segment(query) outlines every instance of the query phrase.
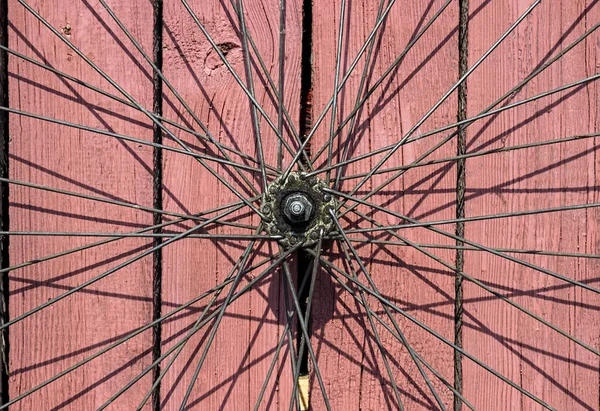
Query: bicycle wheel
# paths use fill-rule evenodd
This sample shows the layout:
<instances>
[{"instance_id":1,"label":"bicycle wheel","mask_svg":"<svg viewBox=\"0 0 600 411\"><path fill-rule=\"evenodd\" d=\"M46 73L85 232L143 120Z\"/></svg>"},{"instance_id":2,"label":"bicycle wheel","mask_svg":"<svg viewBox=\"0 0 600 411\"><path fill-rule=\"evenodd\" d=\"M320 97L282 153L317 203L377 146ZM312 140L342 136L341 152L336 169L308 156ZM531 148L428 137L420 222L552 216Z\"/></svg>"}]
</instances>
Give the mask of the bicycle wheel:
<instances>
[{"instance_id":1,"label":"bicycle wheel","mask_svg":"<svg viewBox=\"0 0 600 411\"><path fill-rule=\"evenodd\" d=\"M600 7L597 1L568 2L455 0L407 1L193 0L67 1L12 0L0 3L1 167L1 342L0 409L203 409L311 409L596 410L600 401L599 240L598 181Z\"/></svg>"}]
</instances>

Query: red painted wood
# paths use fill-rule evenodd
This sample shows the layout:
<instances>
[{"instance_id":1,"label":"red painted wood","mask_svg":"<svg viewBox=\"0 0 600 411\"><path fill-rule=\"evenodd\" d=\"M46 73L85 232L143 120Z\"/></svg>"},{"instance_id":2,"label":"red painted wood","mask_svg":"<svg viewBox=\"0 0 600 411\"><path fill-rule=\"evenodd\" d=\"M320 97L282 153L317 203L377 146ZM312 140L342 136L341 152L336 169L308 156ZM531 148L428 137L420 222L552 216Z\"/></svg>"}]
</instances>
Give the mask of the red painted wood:
<instances>
[{"instance_id":1,"label":"red painted wood","mask_svg":"<svg viewBox=\"0 0 600 411\"><path fill-rule=\"evenodd\" d=\"M10 332L10 394L13 398L103 348L115 339L151 320L152 261L146 258L14 325ZM32 183L152 206L152 148L11 115L10 177ZM149 140L153 133L143 116L121 104L108 100L19 59L10 57L10 105L18 109ZM152 85L147 68L99 3L47 2L32 1L30 5L145 106L152 106ZM11 229L17 231L129 232L153 222L149 213L31 189L12 186L10 191ZM145 333L36 393L10 409L35 410L56 408L80 410L97 408L150 363L151 336ZM15 317L142 252L150 242L145 239L128 239L15 271L10 274L10 317ZM14 0L9 5L11 48L107 90L113 90L89 66ZM12 237L10 247L10 264L16 264L93 242L97 238L37 237ZM152 38L151 25L142 22L152 20L152 13L146 1L111 2L115 11L144 47L151 51ZM150 386L145 378L115 403L117 409L133 409Z\"/></svg>"},{"instance_id":2,"label":"red painted wood","mask_svg":"<svg viewBox=\"0 0 600 411\"><path fill-rule=\"evenodd\" d=\"M582 410L598 409L598 358L553 331L471 284L465 286L466 312L465 347L469 352L557 409ZM467 216L535 209L596 202L598 198L597 141L587 140L472 159L467 161ZM600 8L592 2L543 2L469 80L469 115L475 115L531 72L540 64L563 49L598 21ZM467 252L466 271L562 329L598 349L598 296L538 272L481 252ZM471 127L468 134L469 152L598 131L598 85L592 84L573 93L566 92L508 112ZM497 220L466 225L466 237L487 246L592 253L597 253L598 212L592 209ZM514 102L598 73L598 35L594 34L514 96ZM471 3L470 46L470 63L474 62L526 8L530 2L475 2ZM479 409L541 409L538 405L467 360L465 364L465 393ZM597 287L598 262L594 260L542 256L514 255L523 260Z\"/></svg>"},{"instance_id":3,"label":"red painted wood","mask_svg":"<svg viewBox=\"0 0 600 411\"><path fill-rule=\"evenodd\" d=\"M149 257L11 327L10 386L14 397L102 348L120 336L152 320L152 263ZM559 410L597 410L600 373L597 357L475 286L465 283L465 350ZM10 178L151 206L152 202L152 148L11 115ZM492 155L467 160L467 216L598 202L597 141L590 140ZM190 409L252 409L285 324L281 271L277 271L228 308L189 401ZM364 310L321 269L313 303L313 345L333 409L396 409L394 395ZM354 157L398 141L458 79L457 1L446 10L362 111L352 153ZM179 1L165 2L164 73L218 141L256 156L249 101ZM543 2L468 80L468 115L473 116L600 20L600 6L589 0L576 2ZM598 350L598 296L489 254L468 251L465 271ZM447 339L453 340L454 273L410 247L355 244L380 291ZM10 58L10 106L151 141L153 131L144 115L63 80L16 58ZM151 71L97 1L76 3L31 1L31 5L146 107L152 107ZM599 131L598 85L593 83L572 93L563 93L477 123L468 129L469 152ZM151 334L147 332L26 399L14 409L95 409L151 363ZM149 213L18 187L11 187L11 230L128 232L153 223ZM466 224L466 237L485 246L597 253L599 210L591 209ZM145 239L128 239L10 273L12 319L146 249L152 242ZM185 239L164 248L163 314L223 281L249 242ZM455 217L455 166L437 165L410 170L371 201L425 222ZM192 157L164 152L164 209L193 214L239 200ZM10 47L111 92L112 88L17 3L10 1ZM313 110L315 119L332 95L340 1L313 3ZM385 25L371 70L371 85L443 3L439 0L428 2L397 1ZM471 1L469 64L473 64L529 5L530 1ZM514 102L597 73L599 34L593 35L513 97ZM533 402L465 358L464 394L479 410L540 409ZM188 1L241 78L247 80L237 19L228 1ZM249 29L272 76L278 82L279 0L248 0L244 2ZM436 404L406 350L378 324L406 409L436 409ZM302 1L287 1L285 102L294 121L299 119ZM190 341L161 384L162 408L178 410L212 328L206 327ZM344 74L375 23L378 2L349 2L341 67ZM452 349L397 314L393 315L413 348L448 380L453 381ZM12 237L11 265L95 241L88 238ZM597 260L515 254L516 257L597 287ZM137 0L110 5L149 53L152 46L152 9L146 1ZM288 409L292 377L285 347L260 409ZM163 353L183 337L209 301L205 299L163 325ZM442 133L405 146L390 159L388 166L408 164L448 134ZM422 133L456 121L456 92L416 132ZM364 63L360 62L340 96L338 118L344 118L353 107ZM135 409L152 384L147 376L118 400L113 409ZM165 117L201 131L165 87ZM453 244L451 240L419 227L399 233L418 243ZM258 101L276 123L276 104L253 66ZM264 120L260 121L267 161L275 166L277 139ZM229 167L213 167L247 197L253 196ZM218 153L190 135L172 128L177 136L199 152ZM327 140L331 118L329 114L313 139L313 152ZM313 368L311 379L312 409L325 409ZM348 166L347 174L369 172L382 156ZM446 407L452 408L452 393L428 372ZM277 252L275 245L260 244L252 264ZM340 268L348 270L337 245L324 252ZM234 213L236 222L258 225L259 219L245 211ZM238 227L212 227L207 233L251 233ZM455 154L454 140L430 157L441 158ZM388 177L375 175L358 193L365 194ZM432 250L433 254L454 265L454 250ZM383 225L401 222L378 211L370 215ZM371 227L353 216L342 221L344 227ZM374 298L368 303L384 319L386 314ZM238 290L265 268L243 277ZM349 180L341 188L350 191L359 180ZM260 178L245 173L260 191ZM230 288L225 288L215 307L219 307ZM454 233L453 224L440 227Z\"/></svg>"},{"instance_id":4,"label":"red painted wood","mask_svg":"<svg viewBox=\"0 0 600 411\"><path fill-rule=\"evenodd\" d=\"M194 409L251 409L256 402L285 321L280 299L280 272L274 272L266 280L228 307L188 403ZM178 2L167 2L165 6L165 73L217 140L252 156L256 155L249 100L182 5ZM214 242L190 239L166 248L164 254L164 285L163 298L167 307L179 305L223 281L248 245L247 241ZM168 154L165 158L165 207L192 213L239 201L228 189L193 159ZM189 1L190 5L215 41L227 54L226 58L237 73L246 81L241 39L237 34L238 20L229 1ZM278 83L278 53L279 1L244 1L247 24L274 81ZM205 327L186 347L165 378L162 391L163 405L168 409L178 409L189 385L211 329ZM287 1L286 22L285 102L294 121L298 118L301 29L301 9L298 1ZM279 368L283 371L272 377L260 409L277 409L280 403L287 409L291 379L287 349L283 349ZM208 301L203 301L179 319L164 326L165 350L170 348L196 320ZM277 122L277 113L270 94L265 93L264 78L253 74L257 92L257 99L272 119ZM276 139L265 120L260 120L266 158L271 165L276 166ZM217 171L247 197L253 196L239 177L234 178L230 167L218 167ZM169 92L165 92L165 115L180 122L182 110ZM278 251L274 245L260 245L260 251L251 260L253 264ZM208 230L213 233L252 233L244 228L214 226ZM256 225L260 220L248 213L246 207L235 221ZM187 134L177 133L179 137L197 147L204 147ZM266 268L244 276L238 290ZM227 287L219 298L216 308L220 306L228 292ZM260 189L261 179L256 175L251 182ZM182 118L193 122L187 114Z\"/></svg>"},{"instance_id":5,"label":"red painted wood","mask_svg":"<svg viewBox=\"0 0 600 411\"><path fill-rule=\"evenodd\" d=\"M360 131L349 138L356 146L353 157L397 142L454 83L457 73L457 8L450 6L407 56L383 88L371 97L358 122ZM340 286L318 289L316 317L321 327L314 339L319 348L319 366L326 377L328 393L333 409L395 409L397 405L381 355L373 337L366 314ZM359 254L365 261L380 292L391 298L417 318L448 338L452 338L453 276L419 251L397 246L357 245ZM455 172L438 166L411 170L370 201L413 217L434 220L454 217L454 196ZM371 71L370 84L374 83L406 46L409 41L442 5L441 0L430 3L398 3L391 11L377 49L376 60ZM315 3L314 43L315 63L315 118L331 97L334 83L336 44L340 2L333 4ZM386 329L379 325L377 329L383 344L390 354L390 363L406 409L430 409L436 405L408 352ZM374 25L378 2L351 3L343 48L342 73L345 73ZM395 318L411 346L448 379L452 379L452 351L396 313ZM407 146L395 154L388 162L390 167L409 163L444 137L437 136ZM340 96L340 117L345 118L354 105L364 64L362 60ZM454 121L456 114L456 96L416 131L421 133ZM412 240L425 243L441 241L425 229L412 229L401 232ZM348 167L348 174L370 171L382 159L381 155ZM363 195L385 181L391 173L375 177L358 192ZM397 224L398 220L377 211L371 216L382 225ZM451 395L437 379L434 384L445 404L451 404ZM314 409L322 409L319 386L313 381L312 388ZM321 127L318 148L329 137L329 116ZM391 325L380 304L370 297L370 306ZM343 223L347 226L354 220L360 227L369 227L369 223L352 216ZM451 144L437 153L440 157L451 155L455 149ZM349 180L341 188L349 192L361 180ZM439 254L446 259L453 258L450 252ZM377 235L378 239L395 239L384 235ZM367 207L359 207L360 212L370 212ZM366 284L368 280L360 273L360 280ZM339 257L336 262L345 268Z\"/></svg>"}]
</instances>

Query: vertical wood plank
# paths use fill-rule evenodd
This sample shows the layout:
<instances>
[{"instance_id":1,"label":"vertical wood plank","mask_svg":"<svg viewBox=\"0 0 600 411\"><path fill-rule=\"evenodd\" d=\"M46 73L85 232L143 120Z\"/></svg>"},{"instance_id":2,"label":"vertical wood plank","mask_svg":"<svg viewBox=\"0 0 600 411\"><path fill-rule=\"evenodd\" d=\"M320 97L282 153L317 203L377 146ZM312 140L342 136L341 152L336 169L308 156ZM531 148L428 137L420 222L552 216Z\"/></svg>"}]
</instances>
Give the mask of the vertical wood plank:
<instances>
[{"instance_id":1,"label":"vertical wood plank","mask_svg":"<svg viewBox=\"0 0 600 411\"><path fill-rule=\"evenodd\" d=\"M13 398L99 350L126 333L151 321L151 260L146 258L16 324L11 327L10 390ZM11 159L10 178L61 189L152 206L152 148L11 114L10 143ZM17 109L152 141L152 131L147 120L136 111L62 79L16 57L10 57L10 106ZM141 58L98 2L32 2L31 6L145 107L152 108L151 76ZM152 216L146 212L22 187L12 186L10 197L12 231L128 232L152 224ZM96 409L150 363L151 338L145 333L16 404L13 409ZM14 318L142 252L152 243L148 240L131 238L14 271L10 274L11 306L10 316ZM109 84L16 1L9 1L10 48L108 91L115 92ZM93 242L97 238L41 237L13 237L10 245L11 263L16 264ZM147 51L152 49L152 10L145 0L109 2L118 16ZM151 382L146 378L121 397L114 405L121 409L133 409Z\"/></svg>"},{"instance_id":2,"label":"vertical wood plank","mask_svg":"<svg viewBox=\"0 0 600 411\"><path fill-rule=\"evenodd\" d=\"M597 357L545 326L471 284L465 284L465 348L472 354L556 409L583 410L597 409L599 372ZM591 139L471 159L467 160L467 216L512 212L595 202L598 197L597 140ZM477 71L469 81L469 116L475 115L550 58L566 47L598 21L599 8L596 2L572 2L560 1L541 4ZM595 294L484 252L467 252L465 270L495 289L568 333L597 348L599 331L596 319L600 301ZM470 127L468 134L468 152L598 132L598 85L594 84L567 91L480 122ZM577 210L466 224L466 237L487 246L552 251L596 253L598 248L597 237L598 215L596 210ZM598 37L595 33L522 89L511 101L518 101L598 73ZM494 2L471 1L470 42L470 60L478 58L531 3L526 1ZM465 394L480 409L538 409L542 407L465 359ZM597 287L598 260L513 254L518 258L573 279Z\"/></svg>"},{"instance_id":3,"label":"vertical wood plank","mask_svg":"<svg viewBox=\"0 0 600 411\"><path fill-rule=\"evenodd\" d=\"M245 295L228 307L189 400L188 405L195 409L248 409L254 406L285 323L285 313L280 310L280 272L275 271ZM165 74L217 141L257 158L257 154L249 100L188 13L179 2L165 2L164 39ZM165 309L181 304L224 281L248 244L248 241L214 241L189 239L167 248L164 253L164 285L163 298ZM194 213L240 200L195 160L165 153L164 201L167 208ZM226 56L227 60L242 79L247 82L241 34L236 13L229 1L189 1L189 5ZM275 84L279 83L278 70L279 28L279 1L254 0L244 2L245 18L250 32ZM288 0L286 4L285 79L284 101L294 122L298 120L302 13L300 2ZM205 327L187 345L165 378L162 390L162 406L178 410L206 344L211 328ZM260 409L278 409L280 402L287 407L291 384L289 356L285 349L266 390ZM207 300L200 303L176 321L166 324L164 332L164 351L182 338L207 304ZM277 125L277 106L254 56L252 68L257 100ZM165 116L201 130L169 92L165 91ZM277 139L265 120L260 119L261 129L266 160L272 166L277 166ZM231 184L248 198L254 195L230 166L215 168ZM249 264L256 263L279 251L275 243L263 244L257 243ZM186 133L175 133L184 141L199 151L223 157L213 145L205 146ZM246 208L232 215L238 223L258 225L261 221ZM248 230L234 227L212 226L207 233L253 233ZM238 290L267 267L263 268L242 277ZM255 187L262 193L260 176L246 173ZM218 310L230 289L226 287L211 312ZM234 154L233 161L247 162ZM286 132L283 137L290 143L291 136Z\"/></svg>"},{"instance_id":4,"label":"vertical wood plank","mask_svg":"<svg viewBox=\"0 0 600 411\"><path fill-rule=\"evenodd\" d=\"M454 4L446 10L406 56L399 66L368 101L357 122L357 130L349 138L346 131L342 138L352 142L351 158L399 141L455 82L457 70L457 8ZM330 316L320 319L321 327L314 340L320 347L319 364L326 377L333 409L394 409L398 407L386 369L365 312L341 287L320 288L315 307ZM404 247L355 243L360 256L366 262L379 291L420 320L446 337L452 340L453 292L453 275L421 252ZM416 219L433 220L453 217L455 173L451 168L438 166L411 170L369 200ZM443 5L442 1L421 2L395 2L374 51L375 61L370 63L368 84L372 85ZM315 3L314 85L315 93L315 118L331 97L334 82L336 43L340 3L331 4ZM405 409L429 409L438 407L406 348L379 324L377 330L385 347ZM375 25L378 2L349 3L343 53L342 76ZM410 345L447 379L452 381L452 351L400 315L393 315ZM387 163L386 167L409 164L446 136L440 135L403 146ZM339 119L345 118L354 106L364 65L362 60L340 95ZM439 110L416 131L416 135L453 122L456 115L456 96L452 96ZM399 232L413 241L425 243L445 242L424 229L412 229ZM384 156L379 155L349 166L346 175L369 172ZM399 220L380 212L371 213L369 208L360 206L358 210L367 214L381 225L399 224ZM363 196L389 178L392 173L374 176L356 195ZM450 392L428 372L428 376L446 406L452 401ZM347 228L368 227L372 224L353 215L341 223ZM330 116L326 118L314 146L320 147L328 137ZM374 298L368 298L370 306L392 326L380 304ZM455 152L453 145L446 145L433 156L445 157ZM361 179L344 181L341 191L350 192ZM318 386L313 382L314 407L320 407ZM399 240L383 233L366 236L382 240ZM447 261L452 262L453 253L438 253ZM359 274L361 282L368 284L363 274ZM356 234L354 238L365 238L365 234ZM338 256L338 265L343 266Z\"/></svg>"}]
</instances>

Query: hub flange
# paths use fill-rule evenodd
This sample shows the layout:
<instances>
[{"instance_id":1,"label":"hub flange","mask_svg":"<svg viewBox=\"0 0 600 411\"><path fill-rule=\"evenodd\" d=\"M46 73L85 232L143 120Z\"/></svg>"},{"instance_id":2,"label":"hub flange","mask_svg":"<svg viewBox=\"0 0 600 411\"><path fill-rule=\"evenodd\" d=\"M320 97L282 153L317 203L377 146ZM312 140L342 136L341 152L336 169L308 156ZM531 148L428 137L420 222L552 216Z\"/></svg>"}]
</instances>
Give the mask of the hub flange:
<instances>
[{"instance_id":1,"label":"hub flange","mask_svg":"<svg viewBox=\"0 0 600 411\"><path fill-rule=\"evenodd\" d=\"M261 210L265 218L264 223L269 234L282 236L280 243L287 249L301 241L303 247L307 247L317 243L321 231L326 235L334 225L328 210L334 210L336 203L334 197L322 190L327 187L324 181L314 176L308 178L304 172L291 172L285 181L282 176L276 179L268 186L268 190L264 197Z\"/></svg>"}]
</instances>

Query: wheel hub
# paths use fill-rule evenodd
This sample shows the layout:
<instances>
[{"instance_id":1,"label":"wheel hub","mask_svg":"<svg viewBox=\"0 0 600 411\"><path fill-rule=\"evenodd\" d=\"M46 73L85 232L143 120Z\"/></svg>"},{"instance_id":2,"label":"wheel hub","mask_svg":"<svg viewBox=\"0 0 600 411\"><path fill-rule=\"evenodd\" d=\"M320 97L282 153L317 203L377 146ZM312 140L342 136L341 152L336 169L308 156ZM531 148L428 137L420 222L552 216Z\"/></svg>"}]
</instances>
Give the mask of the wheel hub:
<instances>
[{"instance_id":1,"label":"wheel hub","mask_svg":"<svg viewBox=\"0 0 600 411\"><path fill-rule=\"evenodd\" d=\"M316 177L307 177L305 173L299 172L291 172L287 178L279 177L270 184L264 198L261 210L264 216L264 223L269 234L282 236L280 242L286 249L301 242L303 247L307 247L317 243L321 231L326 235L331 229L334 224L328 211L336 209L334 197L322 190L327 187L324 181Z\"/></svg>"}]
</instances>

